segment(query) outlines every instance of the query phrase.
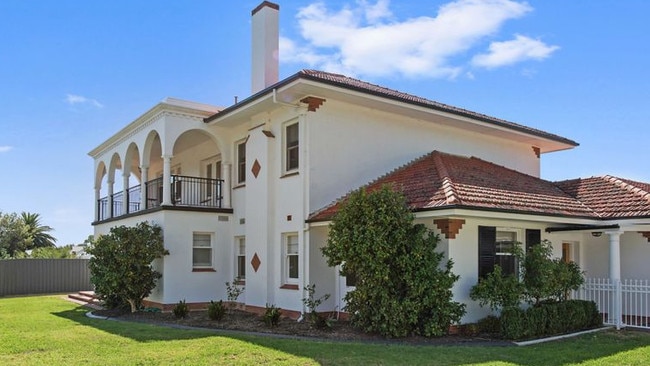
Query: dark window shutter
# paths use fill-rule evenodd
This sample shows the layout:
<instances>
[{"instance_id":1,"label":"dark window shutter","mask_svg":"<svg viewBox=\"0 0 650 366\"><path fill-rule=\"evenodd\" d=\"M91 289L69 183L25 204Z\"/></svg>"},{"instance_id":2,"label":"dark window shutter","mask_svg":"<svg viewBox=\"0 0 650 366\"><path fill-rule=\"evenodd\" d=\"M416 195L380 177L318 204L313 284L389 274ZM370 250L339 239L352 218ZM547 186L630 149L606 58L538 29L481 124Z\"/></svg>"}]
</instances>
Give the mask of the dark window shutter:
<instances>
[{"instance_id":1,"label":"dark window shutter","mask_svg":"<svg viewBox=\"0 0 650 366\"><path fill-rule=\"evenodd\" d=\"M541 243L541 230L535 229L526 229L526 240L525 245L527 253L531 246L536 245Z\"/></svg>"},{"instance_id":2,"label":"dark window shutter","mask_svg":"<svg viewBox=\"0 0 650 366\"><path fill-rule=\"evenodd\" d=\"M496 227L489 227L479 226L479 278L483 278L493 271L496 258Z\"/></svg>"}]
</instances>

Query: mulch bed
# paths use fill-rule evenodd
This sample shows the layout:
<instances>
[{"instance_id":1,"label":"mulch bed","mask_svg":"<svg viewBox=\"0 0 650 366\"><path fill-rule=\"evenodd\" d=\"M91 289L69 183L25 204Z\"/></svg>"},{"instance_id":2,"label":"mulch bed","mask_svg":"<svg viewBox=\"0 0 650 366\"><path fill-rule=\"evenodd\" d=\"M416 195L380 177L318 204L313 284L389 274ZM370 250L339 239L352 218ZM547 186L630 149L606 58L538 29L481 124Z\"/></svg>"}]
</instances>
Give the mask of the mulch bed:
<instances>
[{"instance_id":1,"label":"mulch bed","mask_svg":"<svg viewBox=\"0 0 650 366\"><path fill-rule=\"evenodd\" d=\"M186 318L178 319L171 313L153 312L144 311L133 313L117 310L94 310L93 315L108 317L124 321L130 321L177 327L191 327L246 332L251 334L315 339L337 341L347 341L423 345L466 345L499 346L510 346L514 344L488 335L448 335L442 337L430 338L417 336L395 339L386 338L379 335L365 333L351 326L349 322L340 320L333 320L331 328L318 329L308 322L304 321L300 322L286 318L282 318L276 327L268 327L260 316L239 310L233 310L225 315L223 319L219 321L210 320L206 311L191 311Z\"/></svg>"}]
</instances>

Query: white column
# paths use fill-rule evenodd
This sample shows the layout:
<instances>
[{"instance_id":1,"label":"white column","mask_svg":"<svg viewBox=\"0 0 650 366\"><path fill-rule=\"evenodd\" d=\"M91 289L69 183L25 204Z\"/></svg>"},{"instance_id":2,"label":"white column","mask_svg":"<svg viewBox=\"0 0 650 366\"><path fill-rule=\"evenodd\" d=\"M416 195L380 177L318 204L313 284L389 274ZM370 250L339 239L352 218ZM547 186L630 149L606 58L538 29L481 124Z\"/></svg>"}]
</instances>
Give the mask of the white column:
<instances>
[{"instance_id":1,"label":"white column","mask_svg":"<svg viewBox=\"0 0 650 366\"><path fill-rule=\"evenodd\" d=\"M147 189L146 184L148 180L148 166L142 166L140 167L141 171L141 201L140 205L141 205L140 209L143 210L147 208Z\"/></svg>"},{"instance_id":2,"label":"white column","mask_svg":"<svg viewBox=\"0 0 650 366\"><path fill-rule=\"evenodd\" d=\"M100 187L95 187L94 191L95 193L95 221L99 221L100 217L100 213L101 206L99 201L100 199Z\"/></svg>"},{"instance_id":3,"label":"white column","mask_svg":"<svg viewBox=\"0 0 650 366\"><path fill-rule=\"evenodd\" d=\"M621 329L623 325L622 316L622 295L621 286L620 263L620 236L623 231L617 231L613 232L606 232L609 236L609 274L611 283L615 286L615 290L613 298L613 312L611 321L616 325L616 330Z\"/></svg>"},{"instance_id":4,"label":"white column","mask_svg":"<svg viewBox=\"0 0 650 366\"><path fill-rule=\"evenodd\" d=\"M172 156L164 155L162 156L163 162L163 191L162 204L163 206L172 204L171 199L171 162Z\"/></svg>"},{"instance_id":5,"label":"white column","mask_svg":"<svg viewBox=\"0 0 650 366\"><path fill-rule=\"evenodd\" d=\"M620 236L622 233L620 230L615 232L606 232L609 236L609 276L612 281L621 279L620 270Z\"/></svg>"},{"instance_id":6,"label":"white column","mask_svg":"<svg viewBox=\"0 0 650 366\"><path fill-rule=\"evenodd\" d=\"M114 217L113 208L113 196L114 182L112 181L108 181L107 184L108 204L108 217L110 218Z\"/></svg>"},{"instance_id":7,"label":"white column","mask_svg":"<svg viewBox=\"0 0 650 366\"><path fill-rule=\"evenodd\" d=\"M129 213L129 207L130 203L129 198L129 179L130 173L125 170L127 169L124 169L123 176L123 210L122 214L123 214Z\"/></svg>"},{"instance_id":8,"label":"white column","mask_svg":"<svg viewBox=\"0 0 650 366\"><path fill-rule=\"evenodd\" d=\"M222 194L222 208L231 208L231 167L231 163L223 163L222 166L222 172L223 182L221 190Z\"/></svg>"}]
</instances>

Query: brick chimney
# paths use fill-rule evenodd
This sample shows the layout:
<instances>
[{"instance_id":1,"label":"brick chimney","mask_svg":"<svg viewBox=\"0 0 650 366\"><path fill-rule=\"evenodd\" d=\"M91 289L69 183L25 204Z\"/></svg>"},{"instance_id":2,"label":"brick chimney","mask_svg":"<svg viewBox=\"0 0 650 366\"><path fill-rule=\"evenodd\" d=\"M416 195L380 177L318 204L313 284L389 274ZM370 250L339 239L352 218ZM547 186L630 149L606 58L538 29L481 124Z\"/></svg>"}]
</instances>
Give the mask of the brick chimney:
<instances>
[{"instance_id":1,"label":"brick chimney","mask_svg":"<svg viewBox=\"0 0 650 366\"><path fill-rule=\"evenodd\" d=\"M279 81L279 60L278 56L279 48L279 5L268 1L264 1L252 11L252 70L251 89L252 95Z\"/></svg>"}]
</instances>

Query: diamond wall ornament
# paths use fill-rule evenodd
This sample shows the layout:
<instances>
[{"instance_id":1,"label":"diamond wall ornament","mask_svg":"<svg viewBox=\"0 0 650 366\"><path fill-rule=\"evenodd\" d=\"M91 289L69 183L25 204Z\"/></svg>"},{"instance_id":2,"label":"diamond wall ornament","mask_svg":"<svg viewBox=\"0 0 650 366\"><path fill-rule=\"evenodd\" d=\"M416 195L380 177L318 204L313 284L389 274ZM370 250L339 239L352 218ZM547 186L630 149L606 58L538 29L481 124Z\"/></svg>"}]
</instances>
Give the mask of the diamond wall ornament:
<instances>
[{"instance_id":1,"label":"diamond wall ornament","mask_svg":"<svg viewBox=\"0 0 650 366\"><path fill-rule=\"evenodd\" d=\"M258 253L255 253L251 261L251 264L255 272L257 272L259 267L261 264L261 262L257 254Z\"/></svg>"},{"instance_id":2,"label":"diamond wall ornament","mask_svg":"<svg viewBox=\"0 0 650 366\"><path fill-rule=\"evenodd\" d=\"M253 164L252 169L251 167L251 172L252 172L255 178L257 178L259 173L261 169L261 165L259 163L257 159L256 159Z\"/></svg>"}]
</instances>

